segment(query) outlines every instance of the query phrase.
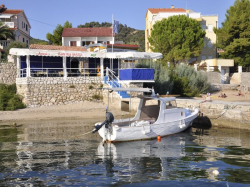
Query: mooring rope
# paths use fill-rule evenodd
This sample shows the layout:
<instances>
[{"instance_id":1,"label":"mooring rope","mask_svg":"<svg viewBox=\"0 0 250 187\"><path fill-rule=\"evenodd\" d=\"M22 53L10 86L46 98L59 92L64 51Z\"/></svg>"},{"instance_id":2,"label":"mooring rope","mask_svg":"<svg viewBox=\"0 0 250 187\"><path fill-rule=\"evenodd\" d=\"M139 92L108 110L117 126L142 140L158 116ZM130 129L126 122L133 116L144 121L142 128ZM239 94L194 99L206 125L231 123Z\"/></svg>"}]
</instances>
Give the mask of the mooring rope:
<instances>
[{"instance_id":1,"label":"mooring rope","mask_svg":"<svg viewBox=\"0 0 250 187\"><path fill-rule=\"evenodd\" d=\"M91 130L91 131L83 134L77 135L73 136L75 137L82 136L89 134L93 132L93 130Z\"/></svg>"}]
</instances>

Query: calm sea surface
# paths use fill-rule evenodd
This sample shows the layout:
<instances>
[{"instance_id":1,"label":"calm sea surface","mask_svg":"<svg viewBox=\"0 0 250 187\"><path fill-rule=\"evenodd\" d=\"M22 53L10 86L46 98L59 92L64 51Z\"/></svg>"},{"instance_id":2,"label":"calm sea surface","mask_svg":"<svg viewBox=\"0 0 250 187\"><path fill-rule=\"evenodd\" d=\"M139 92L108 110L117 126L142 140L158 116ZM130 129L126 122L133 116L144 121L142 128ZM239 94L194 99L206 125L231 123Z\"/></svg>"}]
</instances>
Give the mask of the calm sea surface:
<instances>
[{"instance_id":1,"label":"calm sea surface","mask_svg":"<svg viewBox=\"0 0 250 187\"><path fill-rule=\"evenodd\" d=\"M76 121L70 120L68 121L47 121L28 124L15 128L7 124L0 126L0 186L129 186L217 186L250 186L250 132L244 130L234 129L219 129L215 128L207 129L203 129L193 128L186 132L162 138L161 143L156 140L146 141L139 141L102 145L100 137L96 134L80 135L93 130L93 124L99 120Z\"/></svg>"}]
</instances>

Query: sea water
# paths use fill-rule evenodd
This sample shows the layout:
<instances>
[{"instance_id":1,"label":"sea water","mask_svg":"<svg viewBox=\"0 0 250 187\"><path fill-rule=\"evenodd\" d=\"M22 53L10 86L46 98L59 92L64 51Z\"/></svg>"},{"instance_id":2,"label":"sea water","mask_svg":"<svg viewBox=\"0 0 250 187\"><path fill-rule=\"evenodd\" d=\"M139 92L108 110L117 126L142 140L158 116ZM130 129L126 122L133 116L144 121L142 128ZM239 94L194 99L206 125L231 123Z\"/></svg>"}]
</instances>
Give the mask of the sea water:
<instances>
[{"instance_id":1,"label":"sea water","mask_svg":"<svg viewBox=\"0 0 250 187\"><path fill-rule=\"evenodd\" d=\"M137 141L109 144L102 144L102 141L98 134L84 134L91 131L96 120L77 121L73 120L35 122L14 127L7 124L0 126L0 186L130 186L171 186L250 186L250 132L238 129L230 129L214 128L206 129L192 128L185 132L161 138L160 142L156 140L144 141Z\"/></svg>"}]
</instances>

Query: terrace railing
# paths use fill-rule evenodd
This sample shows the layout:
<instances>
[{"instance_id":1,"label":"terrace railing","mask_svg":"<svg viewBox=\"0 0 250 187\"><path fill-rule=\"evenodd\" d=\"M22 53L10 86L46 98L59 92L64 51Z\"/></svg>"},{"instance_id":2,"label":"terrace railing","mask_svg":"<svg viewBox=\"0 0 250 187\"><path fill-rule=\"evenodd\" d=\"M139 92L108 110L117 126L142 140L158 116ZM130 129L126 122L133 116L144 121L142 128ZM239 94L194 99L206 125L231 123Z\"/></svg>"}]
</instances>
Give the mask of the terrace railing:
<instances>
[{"instance_id":1,"label":"terrace railing","mask_svg":"<svg viewBox=\"0 0 250 187\"><path fill-rule=\"evenodd\" d=\"M63 77L64 75L63 68L30 68L30 76L33 77ZM101 73L98 68L80 68L82 69L76 68L67 68L67 77L71 77L84 76L82 77L89 76L101 76ZM25 68L20 70L20 77L26 77L27 75L27 68Z\"/></svg>"}]
</instances>

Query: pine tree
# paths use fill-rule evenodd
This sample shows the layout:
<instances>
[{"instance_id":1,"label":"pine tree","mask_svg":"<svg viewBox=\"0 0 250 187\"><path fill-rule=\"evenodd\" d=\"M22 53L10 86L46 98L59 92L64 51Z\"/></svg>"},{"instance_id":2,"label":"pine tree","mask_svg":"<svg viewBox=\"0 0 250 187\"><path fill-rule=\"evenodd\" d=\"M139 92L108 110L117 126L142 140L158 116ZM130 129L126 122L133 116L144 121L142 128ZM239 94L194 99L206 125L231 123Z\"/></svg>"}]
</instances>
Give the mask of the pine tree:
<instances>
[{"instance_id":1,"label":"pine tree","mask_svg":"<svg viewBox=\"0 0 250 187\"><path fill-rule=\"evenodd\" d=\"M47 33L46 37L48 41L52 43L54 45L62 45L62 33L64 28L72 28L72 23L69 23L67 20L64 25L65 26L63 26L59 24L58 24L56 28L53 32L53 34L49 33Z\"/></svg>"},{"instance_id":2,"label":"pine tree","mask_svg":"<svg viewBox=\"0 0 250 187\"><path fill-rule=\"evenodd\" d=\"M199 56L199 55L204 44L205 31L203 31L199 22L184 15L179 15L177 16L172 16L167 19L165 19L156 22L153 26L152 34L149 38L149 41L152 47L150 48L155 52L159 52L163 54L163 60L176 63L178 61L184 59L188 59Z\"/></svg>"},{"instance_id":3,"label":"pine tree","mask_svg":"<svg viewBox=\"0 0 250 187\"><path fill-rule=\"evenodd\" d=\"M221 55L222 58L234 59L236 65L246 66L250 66L250 0L236 0L233 6L228 9L226 15L226 20L222 23L222 27L218 29L214 29L215 33L216 33L218 38L217 45L218 48L221 48L225 51Z\"/></svg>"}]
</instances>

